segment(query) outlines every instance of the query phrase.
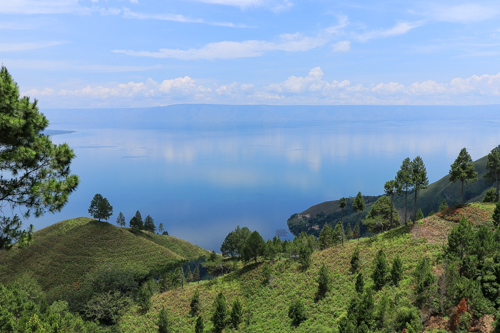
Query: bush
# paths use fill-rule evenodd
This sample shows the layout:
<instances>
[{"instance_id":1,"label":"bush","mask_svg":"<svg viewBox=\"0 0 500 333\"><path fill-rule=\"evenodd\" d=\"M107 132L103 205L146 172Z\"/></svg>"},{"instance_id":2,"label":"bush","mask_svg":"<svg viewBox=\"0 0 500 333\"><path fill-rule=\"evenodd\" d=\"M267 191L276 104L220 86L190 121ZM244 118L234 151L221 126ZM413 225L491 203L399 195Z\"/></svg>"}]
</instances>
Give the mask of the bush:
<instances>
[{"instance_id":1,"label":"bush","mask_svg":"<svg viewBox=\"0 0 500 333\"><path fill-rule=\"evenodd\" d=\"M374 282L375 289L378 290L382 289L386 283L389 270L385 253L381 248L377 253L376 257L374 261L374 265L375 267L371 276Z\"/></svg>"},{"instance_id":2,"label":"bush","mask_svg":"<svg viewBox=\"0 0 500 333\"><path fill-rule=\"evenodd\" d=\"M240 299L236 299L233 304L231 313L230 318L231 316L231 322L234 328L237 329L240 322L243 314L242 310L242 306L239 300Z\"/></svg>"},{"instance_id":3,"label":"bush","mask_svg":"<svg viewBox=\"0 0 500 333\"><path fill-rule=\"evenodd\" d=\"M394 259L392 264L391 273L391 277L392 283L396 286L398 286L398 284L402 277L403 271L403 264L401 259L398 254Z\"/></svg>"},{"instance_id":4,"label":"bush","mask_svg":"<svg viewBox=\"0 0 500 333\"><path fill-rule=\"evenodd\" d=\"M351 268L351 272L354 273L358 271L359 267L360 255L359 249L357 246L351 257L351 262L350 260Z\"/></svg>"},{"instance_id":5,"label":"bush","mask_svg":"<svg viewBox=\"0 0 500 333\"><path fill-rule=\"evenodd\" d=\"M498 202L498 199L496 193L496 189L494 188L489 188L491 189L487 190L483 198L482 202L486 202L484 203L491 202Z\"/></svg>"},{"instance_id":6,"label":"bush","mask_svg":"<svg viewBox=\"0 0 500 333\"><path fill-rule=\"evenodd\" d=\"M290 305L288 315L289 317L292 321L292 325L295 326L299 326L303 321L307 320L307 316L304 305L301 299L299 299Z\"/></svg>"},{"instance_id":7,"label":"bush","mask_svg":"<svg viewBox=\"0 0 500 333\"><path fill-rule=\"evenodd\" d=\"M161 333L169 333L169 323L167 313L163 307L159 312L157 324L158 326L158 332Z\"/></svg>"},{"instance_id":8,"label":"bush","mask_svg":"<svg viewBox=\"0 0 500 333\"><path fill-rule=\"evenodd\" d=\"M89 320L97 321L101 324L106 325L114 325L125 308L131 304L131 300L127 297L123 297L119 291L113 292L105 292L93 295L92 297L86 305L85 310L85 315Z\"/></svg>"},{"instance_id":9,"label":"bush","mask_svg":"<svg viewBox=\"0 0 500 333\"><path fill-rule=\"evenodd\" d=\"M214 329L215 332L219 333L223 331L226 325L226 319L228 312L227 306L226 304L226 300L221 291L217 296L215 301L214 302L214 312L211 319L213 323Z\"/></svg>"}]
</instances>

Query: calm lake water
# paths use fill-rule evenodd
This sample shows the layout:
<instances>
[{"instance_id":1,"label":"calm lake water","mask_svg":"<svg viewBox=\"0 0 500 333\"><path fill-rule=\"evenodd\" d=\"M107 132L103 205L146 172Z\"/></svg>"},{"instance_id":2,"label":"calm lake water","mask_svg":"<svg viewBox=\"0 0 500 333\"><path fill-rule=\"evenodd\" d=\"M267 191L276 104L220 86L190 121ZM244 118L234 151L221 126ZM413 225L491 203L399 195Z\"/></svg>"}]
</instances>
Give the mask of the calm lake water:
<instances>
[{"instance_id":1,"label":"calm lake water","mask_svg":"<svg viewBox=\"0 0 500 333\"><path fill-rule=\"evenodd\" d=\"M180 119L168 124L168 115L155 122L154 115L135 110L109 112L108 117L98 116L108 111L66 110L44 110L54 130L74 130L74 133L51 136L55 143L67 142L77 155L72 165L72 172L80 176L81 184L60 213L28 219L38 229L62 220L86 215L91 199L97 192L107 198L115 211L109 222L115 223L118 213L122 211L128 222L138 209L144 218L151 214L157 226L162 222L169 234L217 252L226 235L238 225L259 231L265 239L272 237L277 229L284 229L289 216L320 202L356 195L358 190L367 195L381 195L385 181L393 179L404 158L423 157L431 183L445 176L461 148L466 147L474 160L483 156L500 143L499 119L494 108L478 109L449 108L432 118L435 111L421 107L406 117L380 116L382 108L365 106L360 112L369 116L345 120L345 109L332 107L327 115L318 115L312 122L310 116L294 116L293 121L277 117L265 122L260 114L238 122L238 116L224 115L229 121L206 122L198 118ZM116 114L126 114L130 118L116 120ZM148 125L140 122L143 117L150 117ZM471 115L471 110L483 111ZM405 112L395 107L395 112Z\"/></svg>"}]
</instances>

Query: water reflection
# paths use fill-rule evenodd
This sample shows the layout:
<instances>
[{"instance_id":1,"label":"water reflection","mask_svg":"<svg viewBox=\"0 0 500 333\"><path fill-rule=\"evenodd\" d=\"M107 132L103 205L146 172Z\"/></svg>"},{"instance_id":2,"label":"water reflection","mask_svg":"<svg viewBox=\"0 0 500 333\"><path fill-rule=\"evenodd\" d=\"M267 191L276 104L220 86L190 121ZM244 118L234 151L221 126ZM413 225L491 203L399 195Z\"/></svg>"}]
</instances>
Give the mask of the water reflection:
<instances>
[{"instance_id":1,"label":"water reflection","mask_svg":"<svg viewBox=\"0 0 500 333\"><path fill-rule=\"evenodd\" d=\"M420 155L425 162L430 180L435 181L446 174L461 148L466 147L474 159L482 157L500 142L500 133L495 123L454 121L443 124L403 121L399 122L352 122L330 123L319 126L306 126L235 129L232 125L225 128L196 130L166 130L82 129L75 133L52 137L55 142L67 142L78 155L71 170L82 178L81 185L62 212L31 221L38 229L63 219L86 215L90 200L96 192L108 198L114 209L113 223L120 210L129 220L138 209L144 215L152 215L157 225L162 221L169 233L211 250L218 250L226 234L238 225L256 229L266 238L273 236L276 229L286 228L286 220L293 213L299 212L314 204L344 196L354 196L358 191L371 195L383 193L383 183L393 178L404 158Z\"/></svg>"}]
</instances>

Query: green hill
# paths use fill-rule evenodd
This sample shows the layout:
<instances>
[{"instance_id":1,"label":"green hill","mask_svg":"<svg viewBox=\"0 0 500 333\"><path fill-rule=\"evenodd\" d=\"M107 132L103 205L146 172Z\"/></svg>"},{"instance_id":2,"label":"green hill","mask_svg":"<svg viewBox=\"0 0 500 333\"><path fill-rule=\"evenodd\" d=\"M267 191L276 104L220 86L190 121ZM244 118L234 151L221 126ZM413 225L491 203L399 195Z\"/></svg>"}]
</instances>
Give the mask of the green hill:
<instances>
[{"instance_id":1,"label":"green hill","mask_svg":"<svg viewBox=\"0 0 500 333\"><path fill-rule=\"evenodd\" d=\"M405 311L413 311L418 314L418 319L428 331L439 328L450 332L449 321L457 303L446 309L447 316L431 317L432 312L426 306L414 307L419 301L416 295L419 280L413 277L420 259L429 258L431 265L430 274L436 277L429 288L437 298L437 280L442 278L445 264L442 258L442 248L452 227L457 225L456 220L464 216L472 222L474 229L482 225L492 226L491 214L495 204L474 204L460 209L451 208L433 216L419 221L411 227L403 226L373 237L348 241L345 246L339 245L313 253L311 266L304 271L297 262L288 259L277 260L272 264L264 258L256 264L252 262L227 275L199 285L194 283L153 296L153 304L147 314L141 314L135 306L129 309L119 322L120 328L127 332L157 332L156 319L161 308L166 309L173 332L193 332L197 317L190 315L190 301L197 289L200 293L201 315L205 323L206 332L214 328L210 320L214 310L214 301L219 291L225 295L229 309L236 298L243 304L243 319L239 327L240 332L336 332L340 320L347 315L352 299L356 297L355 283L357 275L350 272L350 259L356 248L360 250L360 272L364 275L365 289L373 289L373 281L370 277L374 269L374 259L378 250L383 249L390 264L397 255L401 257L403 264L403 277L398 286L388 284L379 291L372 291L375 303L373 320L382 320L385 326L373 330L379 332L402 331L406 324L400 321L405 318ZM308 319L296 328L292 327L288 314L289 305L299 298L303 299ZM317 279L319 270L322 265L326 266L331 284L325 298L316 302L314 297L318 287ZM271 277L268 283L263 283L263 267L269 264L271 269ZM384 298L390 301L379 319L380 307ZM223 332L234 332L229 327ZM477 323L482 318L475 318Z\"/></svg>"},{"instance_id":2,"label":"green hill","mask_svg":"<svg viewBox=\"0 0 500 333\"><path fill-rule=\"evenodd\" d=\"M341 211L339 207L339 200L334 200L321 203L313 206L298 214L294 214L288 219L287 224L290 231L293 235L298 235L303 231L318 236L321 229L326 222L334 228L336 224L341 218ZM425 216L432 211L437 212L442 201L446 199L449 205L451 206L461 202L461 182L450 183L448 174L439 180L429 185L427 189L419 191L417 201L417 207L422 209ZM487 155L475 161L475 171L478 172L478 179L475 183L470 183L464 187L464 198L466 202L472 202L481 201L486 191L494 185L486 182L483 177L486 172ZM344 223L350 223L352 227L358 220L358 216L353 210L352 205L354 198L347 198L347 206L344 210ZM405 199L404 195L394 197L394 204L400 215L404 220ZM372 205L380 196L363 196L367 207L360 215L360 219L364 218L370 210ZM411 215L413 208L414 192L408 191L408 215ZM366 228L362 225L362 232L366 232ZM396 174L397 170L393 173Z\"/></svg>"},{"instance_id":3,"label":"green hill","mask_svg":"<svg viewBox=\"0 0 500 333\"><path fill-rule=\"evenodd\" d=\"M101 222L85 217L81 217L60 222L45 228L34 233L33 242L30 246L20 249L16 247L9 251L0 251L0 283L7 283L16 279L26 273L32 273L36 276L41 287L46 290L64 284L69 284L81 280L84 275L105 264L113 264L121 266L134 266L142 270L149 270L176 260L191 259L210 252L171 236L163 236L142 232L138 235L131 233L128 228L120 228L105 222Z\"/></svg>"}]
</instances>

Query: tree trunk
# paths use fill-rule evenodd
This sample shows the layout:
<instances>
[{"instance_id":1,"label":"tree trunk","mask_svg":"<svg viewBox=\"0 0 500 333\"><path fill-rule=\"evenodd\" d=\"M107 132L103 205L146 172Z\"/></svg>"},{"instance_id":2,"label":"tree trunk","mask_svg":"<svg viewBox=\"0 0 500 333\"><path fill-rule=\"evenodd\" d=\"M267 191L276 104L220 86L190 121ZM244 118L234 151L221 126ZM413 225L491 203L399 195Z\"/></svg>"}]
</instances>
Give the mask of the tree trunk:
<instances>
[{"instance_id":1,"label":"tree trunk","mask_svg":"<svg viewBox=\"0 0 500 333\"><path fill-rule=\"evenodd\" d=\"M417 209L417 194L418 192L416 188L415 191L414 203L413 216L413 222L415 222Z\"/></svg>"},{"instance_id":2,"label":"tree trunk","mask_svg":"<svg viewBox=\"0 0 500 333\"><path fill-rule=\"evenodd\" d=\"M464 204L464 182L462 179L462 186L461 190L462 200L462 204Z\"/></svg>"},{"instance_id":3,"label":"tree trunk","mask_svg":"<svg viewBox=\"0 0 500 333\"><path fill-rule=\"evenodd\" d=\"M393 228L393 195L391 195L391 204L390 211L391 209L390 214L390 228Z\"/></svg>"},{"instance_id":4,"label":"tree trunk","mask_svg":"<svg viewBox=\"0 0 500 333\"><path fill-rule=\"evenodd\" d=\"M407 197L408 191L406 186L405 197L405 216L404 225L408 224L407 223Z\"/></svg>"}]
</instances>

